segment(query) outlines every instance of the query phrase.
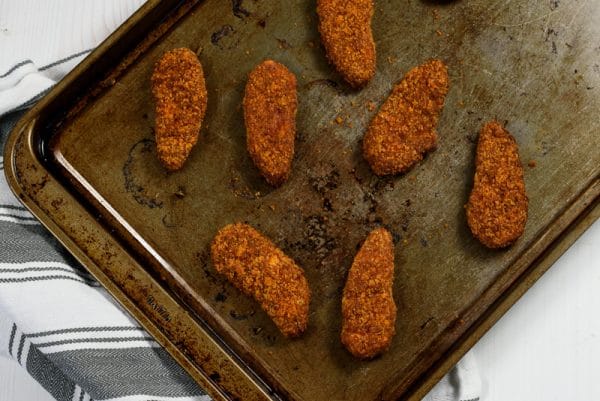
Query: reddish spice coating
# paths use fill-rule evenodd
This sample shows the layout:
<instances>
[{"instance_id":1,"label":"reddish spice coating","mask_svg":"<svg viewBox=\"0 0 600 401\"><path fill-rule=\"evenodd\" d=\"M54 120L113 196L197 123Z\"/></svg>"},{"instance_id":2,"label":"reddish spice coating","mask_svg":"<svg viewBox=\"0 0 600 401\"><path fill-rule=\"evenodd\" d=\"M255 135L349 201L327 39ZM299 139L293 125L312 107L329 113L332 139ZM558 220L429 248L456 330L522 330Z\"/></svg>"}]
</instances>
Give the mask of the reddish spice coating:
<instances>
[{"instance_id":1,"label":"reddish spice coating","mask_svg":"<svg viewBox=\"0 0 600 401\"><path fill-rule=\"evenodd\" d=\"M319 17L319 30L328 58L342 76L352 87L359 88L365 86L375 74L376 62L376 50L371 28L371 22L374 10L373 0L317 0L317 13Z\"/></svg>"},{"instance_id":2,"label":"reddish spice coating","mask_svg":"<svg viewBox=\"0 0 600 401\"><path fill-rule=\"evenodd\" d=\"M277 327L285 336L296 337L303 333L307 327L310 298L310 291L303 270L268 239L249 225L241 223L227 225L221 229L214 239L211 245L211 256L213 264L218 272L222 274L235 286L245 294L254 298L272 319Z\"/></svg>"},{"instance_id":3,"label":"reddish spice coating","mask_svg":"<svg viewBox=\"0 0 600 401\"><path fill-rule=\"evenodd\" d=\"M388 349L395 333L396 307L392 293L392 288L394 273L394 255L392 238L389 232L382 227L371 232L357 254L350 269L343 293L342 306L342 325L341 340L350 353L359 358L366 359L374 357Z\"/></svg>"},{"instance_id":4,"label":"reddish spice coating","mask_svg":"<svg viewBox=\"0 0 600 401\"><path fill-rule=\"evenodd\" d=\"M156 63L151 79L152 90L155 101L155 132L158 157L167 170L172 171L181 169L191 150L197 142L202 121L204 117L207 105L207 94L202 66L195 53L185 47L167 51Z\"/></svg>"},{"instance_id":5,"label":"reddish spice coating","mask_svg":"<svg viewBox=\"0 0 600 401\"><path fill-rule=\"evenodd\" d=\"M290 173L294 150L294 145L296 130L297 99L296 76L281 64L271 60L266 60L257 66L249 75L245 90L245 96L243 102L245 122L247 134L247 149L254 163L268 183L274 186L279 186L286 181Z\"/></svg>"},{"instance_id":6,"label":"reddish spice coating","mask_svg":"<svg viewBox=\"0 0 600 401\"><path fill-rule=\"evenodd\" d=\"M480 133L477 147L476 162L476 168L473 188L466 206L467 222L473 234L481 243L490 248L502 248L510 245L520 237L524 231L528 213L528 199L525 188L522 165L518 153L518 146L515 140L507 130L498 121L492 121L485 124Z\"/></svg>"},{"instance_id":7,"label":"reddish spice coating","mask_svg":"<svg viewBox=\"0 0 600 401\"><path fill-rule=\"evenodd\" d=\"M436 128L449 86L447 68L441 60L432 60L411 70L406 75L393 89L391 93L372 120L363 140L363 154L375 174L380 176L405 172L422 159L425 153L435 149L437 140Z\"/></svg>"}]
</instances>

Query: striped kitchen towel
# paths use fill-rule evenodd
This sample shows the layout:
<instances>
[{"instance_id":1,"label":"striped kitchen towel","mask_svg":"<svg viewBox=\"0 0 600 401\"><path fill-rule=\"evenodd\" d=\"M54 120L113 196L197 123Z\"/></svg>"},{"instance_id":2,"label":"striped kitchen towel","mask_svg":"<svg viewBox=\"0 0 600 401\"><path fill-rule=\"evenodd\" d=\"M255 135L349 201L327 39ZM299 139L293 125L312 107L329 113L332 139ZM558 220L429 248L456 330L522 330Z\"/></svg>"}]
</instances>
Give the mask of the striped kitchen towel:
<instances>
[{"instance_id":1,"label":"striped kitchen towel","mask_svg":"<svg viewBox=\"0 0 600 401\"><path fill-rule=\"evenodd\" d=\"M16 63L0 76L0 115L29 108L45 95L54 86L55 82L50 76L55 75L63 76L65 71L69 71L87 55L91 52L91 49L87 49L42 66L38 66L30 59L26 59Z\"/></svg>"},{"instance_id":2,"label":"striped kitchen towel","mask_svg":"<svg viewBox=\"0 0 600 401\"><path fill-rule=\"evenodd\" d=\"M117 400L121 401L164 400L211 400L174 361L98 284L62 247L15 198L9 190L4 175L4 161L0 156L0 355L12 358L59 401L82 400ZM42 2L34 0L0 1L0 155L3 150L8 133L22 113L18 110L30 107L140 5L142 0L50 0ZM477 400L480 392L479 376L472 355L468 354L436 387L427 397L426 401Z\"/></svg>"}]
</instances>

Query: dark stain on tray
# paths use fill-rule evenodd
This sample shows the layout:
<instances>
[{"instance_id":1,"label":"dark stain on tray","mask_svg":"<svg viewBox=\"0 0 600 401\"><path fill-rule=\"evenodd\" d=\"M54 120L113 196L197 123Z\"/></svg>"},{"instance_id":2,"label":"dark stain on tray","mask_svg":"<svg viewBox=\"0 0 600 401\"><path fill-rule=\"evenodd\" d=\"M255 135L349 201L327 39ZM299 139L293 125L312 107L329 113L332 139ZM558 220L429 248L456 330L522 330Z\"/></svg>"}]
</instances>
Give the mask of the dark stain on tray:
<instances>
[{"instance_id":1,"label":"dark stain on tray","mask_svg":"<svg viewBox=\"0 0 600 401\"><path fill-rule=\"evenodd\" d=\"M169 213L167 214L166 214L162 217L161 221L164 226L168 228L174 228L178 226L174 223L172 215Z\"/></svg>"},{"instance_id":2,"label":"dark stain on tray","mask_svg":"<svg viewBox=\"0 0 600 401\"><path fill-rule=\"evenodd\" d=\"M235 16L241 19L243 19L251 15L251 13L243 7L242 2L243 4L243 0L231 0L232 4L232 11L234 15Z\"/></svg>"},{"instance_id":3,"label":"dark stain on tray","mask_svg":"<svg viewBox=\"0 0 600 401\"><path fill-rule=\"evenodd\" d=\"M218 302L225 302L227 299L227 295L223 292L219 292L214 298L215 301Z\"/></svg>"},{"instance_id":4,"label":"dark stain on tray","mask_svg":"<svg viewBox=\"0 0 600 401\"><path fill-rule=\"evenodd\" d=\"M237 311L232 309L233 310L230 310L229 314L233 319L238 320L246 320L251 317L256 313L255 310L251 310L246 313L242 313L238 312Z\"/></svg>"},{"instance_id":5,"label":"dark stain on tray","mask_svg":"<svg viewBox=\"0 0 600 401\"><path fill-rule=\"evenodd\" d=\"M197 253L196 252L196 257L199 263L200 268L204 274L204 277L211 282L216 284L220 283L220 279L215 276L213 272L209 266L210 257L208 249Z\"/></svg>"},{"instance_id":6,"label":"dark stain on tray","mask_svg":"<svg viewBox=\"0 0 600 401\"><path fill-rule=\"evenodd\" d=\"M219 373L215 372L209 375L209 376L211 380L217 383L221 381L221 377Z\"/></svg>"},{"instance_id":7,"label":"dark stain on tray","mask_svg":"<svg viewBox=\"0 0 600 401\"><path fill-rule=\"evenodd\" d=\"M180 199L184 199L187 194L184 186L180 185L177 190L174 194L176 198Z\"/></svg>"},{"instance_id":8,"label":"dark stain on tray","mask_svg":"<svg viewBox=\"0 0 600 401\"><path fill-rule=\"evenodd\" d=\"M315 176L308 179L313 190L322 195L331 190L337 189L339 185L340 181L340 174L336 169L332 169L330 173L320 176Z\"/></svg>"},{"instance_id":9,"label":"dark stain on tray","mask_svg":"<svg viewBox=\"0 0 600 401\"><path fill-rule=\"evenodd\" d=\"M135 171L138 158L144 158L147 154L154 153L155 142L149 139L143 139L132 146L129 152L128 157L123 166L122 171L124 179L124 185L126 192L130 193L138 204L151 208L163 208L163 203L161 200L157 199L156 194L153 195L147 192L146 188L138 180Z\"/></svg>"},{"instance_id":10,"label":"dark stain on tray","mask_svg":"<svg viewBox=\"0 0 600 401\"><path fill-rule=\"evenodd\" d=\"M328 220L326 217L319 215L311 215L305 218L305 241L299 244L301 248L310 252L313 252L321 258L326 257L336 246L336 239L330 235L327 225Z\"/></svg>"},{"instance_id":11,"label":"dark stain on tray","mask_svg":"<svg viewBox=\"0 0 600 401\"><path fill-rule=\"evenodd\" d=\"M227 24L222 26L219 30L216 31L211 34L211 43L221 49L229 48L229 46L224 46L221 42L223 38L230 36L235 33L235 29L231 25Z\"/></svg>"},{"instance_id":12,"label":"dark stain on tray","mask_svg":"<svg viewBox=\"0 0 600 401\"><path fill-rule=\"evenodd\" d=\"M64 199L60 198L51 201L51 205L54 209L58 210L62 205L64 203Z\"/></svg>"},{"instance_id":13,"label":"dark stain on tray","mask_svg":"<svg viewBox=\"0 0 600 401\"><path fill-rule=\"evenodd\" d=\"M284 39L280 38L276 38L279 48L282 49L287 50L292 48L293 47L289 42Z\"/></svg>"},{"instance_id":14,"label":"dark stain on tray","mask_svg":"<svg viewBox=\"0 0 600 401\"><path fill-rule=\"evenodd\" d=\"M392 236L392 237L394 244L398 244L402 238L402 235L394 228L396 227L386 224L382 224L383 227L389 231Z\"/></svg>"}]
</instances>

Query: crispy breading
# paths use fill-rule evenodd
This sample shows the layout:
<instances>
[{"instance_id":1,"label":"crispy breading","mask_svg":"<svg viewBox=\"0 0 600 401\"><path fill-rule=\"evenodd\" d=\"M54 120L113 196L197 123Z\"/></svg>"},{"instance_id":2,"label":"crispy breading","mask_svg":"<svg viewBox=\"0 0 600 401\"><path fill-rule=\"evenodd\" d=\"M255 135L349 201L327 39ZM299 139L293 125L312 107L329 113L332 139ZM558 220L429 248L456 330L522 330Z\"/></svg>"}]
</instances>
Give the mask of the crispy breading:
<instances>
[{"instance_id":1,"label":"crispy breading","mask_svg":"<svg viewBox=\"0 0 600 401\"><path fill-rule=\"evenodd\" d=\"M207 94L202 66L195 53L188 48L177 48L164 53L155 65L151 80L152 91L155 102L155 133L158 157L167 170L172 171L181 169L191 150L197 142L201 126L207 107Z\"/></svg>"},{"instance_id":2,"label":"crispy breading","mask_svg":"<svg viewBox=\"0 0 600 401\"><path fill-rule=\"evenodd\" d=\"M510 133L497 121L491 121L484 125L480 133L477 146L475 175L473 188L466 206L467 222L473 234L481 243L490 248L501 248L509 246L523 234L528 216L528 198L526 192L523 173L523 169L519 156L517 143Z\"/></svg>"},{"instance_id":3,"label":"crispy breading","mask_svg":"<svg viewBox=\"0 0 600 401\"><path fill-rule=\"evenodd\" d=\"M319 19L319 28L321 39L326 51L329 60L340 74L352 87L359 88L364 86L371 80L375 73L376 63L376 50L371 28L371 22L374 10L373 0L317 0L317 12Z\"/></svg>"},{"instance_id":4,"label":"crispy breading","mask_svg":"<svg viewBox=\"0 0 600 401\"><path fill-rule=\"evenodd\" d=\"M296 76L283 65L272 60L265 60L254 69L250 74L246 85L243 103L247 138L247 149L254 163L268 183L274 186L279 186L286 181L290 173L294 151L294 144L296 132L297 93Z\"/></svg>"},{"instance_id":5,"label":"crispy breading","mask_svg":"<svg viewBox=\"0 0 600 401\"><path fill-rule=\"evenodd\" d=\"M241 223L227 225L221 229L214 239L211 245L211 259L216 270L227 278L231 283L245 294L254 298L271 318L280 331L287 337L296 337L303 333L307 327L310 298L310 290L303 271L291 258L286 255L269 240L251 226Z\"/></svg>"},{"instance_id":6,"label":"crispy breading","mask_svg":"<svg viewBox=\"0 0 600 401\"><path fill-rule=\"evenodd\" d=\"M341 340L350 353L359 358L365 359L372 358L388 349L395 333L396 307L393 297L392 290L394 275L394 248L392 238L389 232L383 228L379 228L370 233L357 254L350 269L343 293L342 304L342 325Z\"/></svg>"},{"instance_id":7,"label":"crispy breading","mask_svg":"<svg viewBox=\"0 0 600 401\"><path fill-rule=\"evenodd\" d=\"M436 128L449 86L446 64L439 60L431 60L410 70L400 82L395 85L391 93L372 120L363 139L363 154L374 173L380 176L406 172L415 164L423 159L424 154L436 148L437 140Z\"/></svg>"}]
</instances>

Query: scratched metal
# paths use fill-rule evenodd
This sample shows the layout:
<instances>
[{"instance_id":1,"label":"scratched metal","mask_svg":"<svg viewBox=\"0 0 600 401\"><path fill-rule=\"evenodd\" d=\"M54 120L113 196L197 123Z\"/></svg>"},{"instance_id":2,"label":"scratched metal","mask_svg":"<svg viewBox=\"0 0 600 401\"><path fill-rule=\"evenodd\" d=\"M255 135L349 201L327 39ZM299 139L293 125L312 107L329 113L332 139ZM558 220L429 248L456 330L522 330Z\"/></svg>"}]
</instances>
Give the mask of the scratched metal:
<instances>
[{"instance_id":1,"label":"scratched metal","mask_svg":"<svg viewBox=\"0 0 600 401\"><path fill-rule=\"evenodd\" d=\"M130 248L167 287L180 297L190 311L208 322L229 345L283 397L296 400L370 400L398 398L427 371L528 266L525 256L556 219L599 176L600 150L600 9L594 1L539 1L377 1L373 26L378 56L377 75L363 91L350 90L328 64L319 41L314 1L236 1L208 0L197 6L134 64L112 86L57 131L52 151L58 164L69 169L84 197L102 198L117 218L114 228ZM261 230L304 268L313 293L309 329L300 340L284 340L260 308L217 275L209 259L209 243L219 228L234 221L246 221ZM361 156L360 141L368 122L392 87L410 68L430 58L440 58L447 63L452 84L439 124L439 147L406 175L383 179L373 176ZM493 118L504 121L520 147L530 201L529 218L524 236L508 251L488 251L472 238L466 225L463 207L471 187L477 133L484 122ZM396 275L393 293L398 306L397 331L390 350L376 361L355 361L340 344L340 299L345 277L357 248L370 230L380 225L388 226L396 242ZM298 76L299 97L296 151L290 181L278 189L269 188L258 174L246 152L241 104L247 73L265 57L280 61ZM165 50L185 46L198 52L206 75L209 100L200 140L182 171L169 174L157 162L153 138L153 106L148 83L153 64Z\"/></svg>"}]
</instances>

